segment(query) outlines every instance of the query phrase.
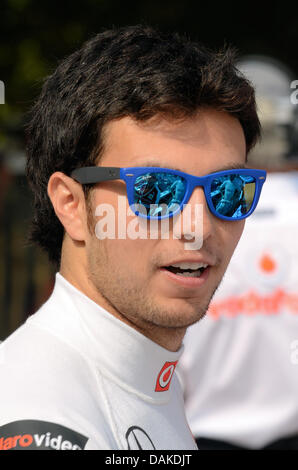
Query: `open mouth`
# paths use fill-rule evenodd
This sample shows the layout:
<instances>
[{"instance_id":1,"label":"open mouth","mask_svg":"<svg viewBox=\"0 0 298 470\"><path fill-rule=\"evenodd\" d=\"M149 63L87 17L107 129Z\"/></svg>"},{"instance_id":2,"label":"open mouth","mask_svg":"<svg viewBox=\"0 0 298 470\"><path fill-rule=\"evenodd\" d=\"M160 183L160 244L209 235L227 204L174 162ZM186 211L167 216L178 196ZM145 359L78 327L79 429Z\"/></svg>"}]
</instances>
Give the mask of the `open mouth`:
<instances>
[{"instance_id":1,"label":"open mouth","mask_svg":"<svg viewBox=\"0 0 298 470\"><path fill-rule=\"evenodd\" d=\"M200 277L201 275L205 270L208 266L207 264L198 263L186 264L183 263L178 265L178 264L163 267L165 269L173 273L173 274L185 277L189 277L196 278Z\"/></svg>"}]
</instances>

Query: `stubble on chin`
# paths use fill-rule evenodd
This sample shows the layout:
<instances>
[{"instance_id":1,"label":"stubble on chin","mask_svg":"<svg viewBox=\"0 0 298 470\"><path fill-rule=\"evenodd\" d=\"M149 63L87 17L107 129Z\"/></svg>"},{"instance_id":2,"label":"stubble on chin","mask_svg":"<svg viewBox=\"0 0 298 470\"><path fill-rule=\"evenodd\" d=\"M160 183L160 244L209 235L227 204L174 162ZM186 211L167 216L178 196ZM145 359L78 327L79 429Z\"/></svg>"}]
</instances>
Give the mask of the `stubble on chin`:
<instances>
[{"instance_id":1,"label":"stubble on chin","mask_svg":"<svg viewBox=\"0 0 298 470\"><path fill-rule=\"evenodd\" d=\"M103 300L102 306L112 314L126 323L144 332L158 329L184 329L198 321L205 316L210 302L217 288L215 288L207 300L194 302L179 299L179 303L174 299L158 299L158 296L150 292L150 281L143 279L128 266L121 269L121 265L115 260L109 250L105 241L96 239L93 246L88 255L88 276L99 297Z\"/></svg>"}]
</instances>

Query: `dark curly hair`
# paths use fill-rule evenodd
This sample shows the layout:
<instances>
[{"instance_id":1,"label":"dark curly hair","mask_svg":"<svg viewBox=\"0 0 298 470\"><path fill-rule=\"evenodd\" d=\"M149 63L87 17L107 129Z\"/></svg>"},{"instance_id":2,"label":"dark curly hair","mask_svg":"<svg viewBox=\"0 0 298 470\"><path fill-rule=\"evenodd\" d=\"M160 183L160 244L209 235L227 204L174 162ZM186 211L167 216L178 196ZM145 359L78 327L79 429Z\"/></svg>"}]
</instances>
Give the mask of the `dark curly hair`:
<instances>
[{"instance_id":1,"label":"dark curly hair","mask_svg":"<svg viewBox=\"0 0 298 470\"><path fill-rule=\"evenodd\" d=\"M176 33L163 33L147 26L138 25L103 31L87 42L78 50L61 62L54 73L46 79L39 97L30 112L30 118L27 128L27 177L34 196L34 214L29 238L47 251L50 260L59 267L64 229L56 215L47 193L48 180L54 171L61 171L68 175L77 167L97 164L103 150L102 133L104 124L114 119L129 116L137 120L146 120L158 114L176 118L191 117L199 108L208 106L218 110L225 111L237 118L241 124L245 135L247 152L253 147L260 135L260 125L256 110L254 90L250 83L235 67L235 50L226 46L217 53Z\"/></svg>"}]
</instances>

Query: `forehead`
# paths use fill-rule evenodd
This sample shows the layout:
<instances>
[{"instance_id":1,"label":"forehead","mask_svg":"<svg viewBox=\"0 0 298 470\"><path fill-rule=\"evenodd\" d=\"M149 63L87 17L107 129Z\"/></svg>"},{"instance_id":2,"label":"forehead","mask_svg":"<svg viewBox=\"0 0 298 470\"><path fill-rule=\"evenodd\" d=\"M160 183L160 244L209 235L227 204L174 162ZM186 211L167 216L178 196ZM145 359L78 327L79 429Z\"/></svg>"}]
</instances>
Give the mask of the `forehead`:
<instances>
[{"instance_id":1,"label":"forehead","mask_svg":"<svg viewBox=\"0 0 298 470\"><path fill-rule=\"evenodd\" d=\"M179 121L156 117L145 122L138 122L129 117L122 118L108 123L105 129L104 150L100 165L105 166L118 166L122 167L145 166L157 166L176 169L194 174L202 174L226 168L244 166L246 159L246 145L243 130L238 120L226 113L208 109L200 111L196 116Z\"/></svg>"}]
</instances>

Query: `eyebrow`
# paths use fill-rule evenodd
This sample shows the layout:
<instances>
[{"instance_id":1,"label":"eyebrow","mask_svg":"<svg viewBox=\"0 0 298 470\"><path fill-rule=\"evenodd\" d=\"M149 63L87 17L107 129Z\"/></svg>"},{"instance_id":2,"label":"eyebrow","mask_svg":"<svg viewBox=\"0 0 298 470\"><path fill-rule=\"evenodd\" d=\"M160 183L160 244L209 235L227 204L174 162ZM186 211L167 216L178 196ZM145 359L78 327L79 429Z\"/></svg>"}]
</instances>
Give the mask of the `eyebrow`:
<instances>
[{"instance_id":1,"label":"eyebrow","mask_svg":"<svg viewBox=\"0 0 298 470\"><path fill-rule=\"evenodd\" d=\"M247 167L247 165L245 164L235 163L231 163L226 165L222 167L215 171L223 171L233 169L246 169Z\"/></svg>"},{"instance_id":2,"label":"eyebrow","mask_svg":"<svg viewBox=\"0 0 298 470\"><path fill-rule=\"evenodd\" d=\"M180 168L175 167L171 165L167 165L166 167L162 165L157 161L153 160L149 159L151 160L146 160L140 164L140 163L136 166L153 167L166 168L171 169L175 171L185 171ZM235 169L235 170L240 169L246 169L248 165L244 164L233 162L232 162L228 164L213 171L212 172L212 173L220 171L232 170Z\"/></svg>"}]
</instances>

